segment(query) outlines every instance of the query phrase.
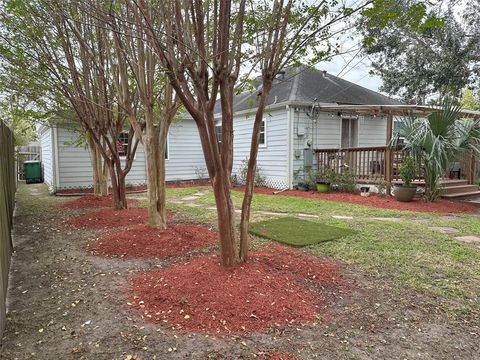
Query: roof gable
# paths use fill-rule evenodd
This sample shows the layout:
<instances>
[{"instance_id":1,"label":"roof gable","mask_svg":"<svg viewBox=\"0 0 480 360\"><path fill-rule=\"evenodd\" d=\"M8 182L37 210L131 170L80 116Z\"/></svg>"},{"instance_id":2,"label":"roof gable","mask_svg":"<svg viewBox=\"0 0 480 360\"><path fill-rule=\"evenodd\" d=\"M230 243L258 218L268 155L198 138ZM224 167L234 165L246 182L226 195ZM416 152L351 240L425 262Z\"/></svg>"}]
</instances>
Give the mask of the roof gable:
<instances>
[{"instance_id":1,"label":"roof gable","mask_svg":"<svg viewBox=\"0 0 480 360\"><path fill-rule=\"evenodd\" d=\"M267 101L267 106L277 103L291 102L294 103L311 103L314 101L320 103L362 105L399 105L403 103L356 84L306 65L302 65L298 67L290 67L278 75L269 94ZM234 112L252 109L256 107L258 103L258 95L261 88L261 78L257 78L253 83L258 85L253 92L238 94L234 100Z\"/></svg>"}]
</instances>

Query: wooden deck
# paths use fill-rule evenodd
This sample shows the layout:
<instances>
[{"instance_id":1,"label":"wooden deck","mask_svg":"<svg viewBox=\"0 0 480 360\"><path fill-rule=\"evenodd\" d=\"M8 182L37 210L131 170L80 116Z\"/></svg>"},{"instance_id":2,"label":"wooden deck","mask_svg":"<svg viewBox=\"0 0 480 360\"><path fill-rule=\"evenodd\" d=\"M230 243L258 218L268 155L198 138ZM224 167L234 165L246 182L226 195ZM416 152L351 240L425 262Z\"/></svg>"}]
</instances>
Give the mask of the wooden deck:
<instances>
[{"instance_id":1,"label":"wooden deck","mask_svg":"<svg viewBox=\"0 0 480 360\"><path fill-rule=\"evenodd\" d=\"M375 147L333 148L327 149L315 149L318 174L323 174L330 169L337 173L349 171L355 175L357 182L366 183L376 183L384 181L392 183L401 183L399 170L404 160L409 154L404 150L400 148L393 148L386 146L379 146ZM470 185L474 183L476 170L475 167L475 160L472 156L468 156L464 159L458 160L461 165L460 177ZM416 161L416 169L414 178L414 182L420 185L424 184L424 161L421 159ZM446 180L459 174L446 173L445 178Z\"/></svg>"}]
</instances>

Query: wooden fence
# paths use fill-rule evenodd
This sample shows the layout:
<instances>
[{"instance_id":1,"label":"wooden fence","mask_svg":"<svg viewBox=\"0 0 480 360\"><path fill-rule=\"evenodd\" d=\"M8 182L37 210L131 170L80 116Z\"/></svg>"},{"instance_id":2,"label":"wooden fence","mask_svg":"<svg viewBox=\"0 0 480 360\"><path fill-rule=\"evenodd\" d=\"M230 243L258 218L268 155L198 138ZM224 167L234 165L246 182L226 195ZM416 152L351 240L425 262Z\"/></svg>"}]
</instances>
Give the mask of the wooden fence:
<instances>
[{"instance_id":1,"label":"wooden fence","mask_svg":"<svg viewBox=\"0 0 480 360\"><path fill-rule=\"evenodd\" d=\"M13 213L15 201L16 181L16 176L14 154L14 142L13 135L9 128L0 121L0 339L4 331L6 316L6 299L8 284L8 278L12 248L12 244L11 231L13 223Z\"/></svg>"},{"instance_id":2,"label":"wooden fence","mask_svg":"<svg viewBox=\"0 0 480 360\"><path fill-rule=\"evenodd\" d=\"M24 174L23 163L26 161L36 160L40 160L41 154L41 149L40 145L36 145L34 142L25 146L17 147L16 152L17 150L17 170L18 180L24 180Z\"/></svg>"}]
</instances>

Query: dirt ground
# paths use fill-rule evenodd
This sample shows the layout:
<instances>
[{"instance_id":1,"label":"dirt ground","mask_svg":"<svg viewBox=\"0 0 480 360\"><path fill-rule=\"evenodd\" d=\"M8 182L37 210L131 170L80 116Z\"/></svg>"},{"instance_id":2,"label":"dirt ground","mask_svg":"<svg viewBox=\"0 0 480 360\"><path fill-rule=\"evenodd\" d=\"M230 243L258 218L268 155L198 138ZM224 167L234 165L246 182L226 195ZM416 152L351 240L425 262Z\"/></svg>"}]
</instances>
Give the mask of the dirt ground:
<instances>
[{"instance_id":1,"label":"dirt ground","mask_svg":"<svg viewBox=\"0 0 480 360\"><path fill-rule=\"evenodd\" d=\"M143 322L137 313L128 306L128 280L139 271L152 270L166 266L169 262L158 260L126 260L91 256L84 250L88 240L105 232L67 229L61 223L68 216L85 210L60 209L55 206L66 200L48 196L43 185L23 185L19 192L15 219L14 238L15 251L11 269L7 322L0 352L0 359L256 359L267 353L281 352L305 359L480 359L480 334L479 319L454 319L437 305L434 296L410 291L399 291L386 279L374 274L366 274L353 267L344 267L353 284L348 291L328 295L331 300L327 317L318 319L318 324L299 328L277 328L251 335L218 337L201 334L179 332Z\"/></svg>"}]
</instances>

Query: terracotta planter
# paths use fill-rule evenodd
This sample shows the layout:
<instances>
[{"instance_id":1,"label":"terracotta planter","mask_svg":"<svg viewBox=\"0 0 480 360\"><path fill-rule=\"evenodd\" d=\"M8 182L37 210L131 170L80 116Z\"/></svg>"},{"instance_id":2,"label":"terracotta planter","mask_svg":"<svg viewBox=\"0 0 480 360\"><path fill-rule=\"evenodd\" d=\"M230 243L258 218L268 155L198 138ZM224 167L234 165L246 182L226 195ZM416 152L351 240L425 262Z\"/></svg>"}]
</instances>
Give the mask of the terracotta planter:
<instances>
[{"instance_id":1,"label":"terracotta planter","mask_svg":"<svg viewBox=\"0 0 480 360\"><path fill-rule=\"evenodd\" d=\"M409 202L412 201L416 193L417 187L415 186L406 187L404 186L396 186L394 190L394 196L397 201L405 202Z\"/></svg>"},{"instance_id":2,"label":"terracotta planter","mask_svg":"<svg viewBox=\"0 0 480 360\"><path fill-rule=\"evenodd\" d=\"M330 187L330 184L326 183L317 183L317 192L321 193L325 193L329 191Z\"/></svg>"}]
</instances>

